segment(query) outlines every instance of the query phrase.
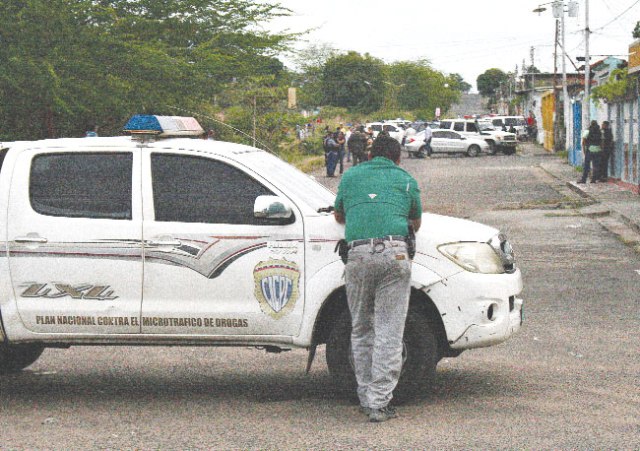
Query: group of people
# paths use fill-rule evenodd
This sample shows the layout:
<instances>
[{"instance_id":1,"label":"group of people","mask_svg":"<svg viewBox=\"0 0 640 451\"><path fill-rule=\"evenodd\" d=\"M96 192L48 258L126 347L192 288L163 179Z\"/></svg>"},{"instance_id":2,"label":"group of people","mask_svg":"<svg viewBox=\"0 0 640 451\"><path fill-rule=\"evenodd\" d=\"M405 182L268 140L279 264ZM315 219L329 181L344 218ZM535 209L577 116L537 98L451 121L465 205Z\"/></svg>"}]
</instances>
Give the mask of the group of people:
<instances>
[{"instance_id":1,"label":"group of people","mask_svg":"<svg viewBox=\"0 0 640 451\"><path fill-rule=\"evenodd\" d=\"M588 129L583 131L582 136L583 164L583 169L582 176L576 183L586 183L591 172L591 183L606 182L608 178L608 167L613 148L613 135L608 121L603 121L601 128L596 121L592 120Z\"/></svg>"},{"instance_id":2,"label":"group of people","mask_svg":"<svg viewBox=\"0 0 640 451\"><path fill-rule=\"evenodd\" d=\"M323 147L325 154L325 162L327 177L334 177L337 168L341 175L344 171L344 164L345 156L347 162L353 161L354 166L368 159L368 154L373 146L373 132L370 130L365 130L364 126L360 126L347 129L341 124L333 132L327 127L325 130L325 135L323 141Z\"/></svg>"}]
</instances>

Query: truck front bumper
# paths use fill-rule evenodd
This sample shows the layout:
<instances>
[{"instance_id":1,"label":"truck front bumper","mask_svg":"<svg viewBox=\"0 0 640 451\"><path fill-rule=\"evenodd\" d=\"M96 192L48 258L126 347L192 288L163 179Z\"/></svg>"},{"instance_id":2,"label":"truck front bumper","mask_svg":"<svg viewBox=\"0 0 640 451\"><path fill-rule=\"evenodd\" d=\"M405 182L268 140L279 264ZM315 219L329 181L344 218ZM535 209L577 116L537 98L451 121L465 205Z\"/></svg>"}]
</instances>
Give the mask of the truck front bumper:
<instances>
[{"instance_id":1,"label":"truck front bumper","mask_svg":"<svg viewBox=\"0 0 640 451\"><path fill-rule=\"evenodd\" d=\"M490 346L504 341L520 330L523 319L523 300L519 296L522 290L522 277L518 268L513 274L476 274L465 271L444 279L439 283L431 286L425 291L432 300L440 312L449 345L453 349L470 349Z\"/></svg>"}]
</instances>

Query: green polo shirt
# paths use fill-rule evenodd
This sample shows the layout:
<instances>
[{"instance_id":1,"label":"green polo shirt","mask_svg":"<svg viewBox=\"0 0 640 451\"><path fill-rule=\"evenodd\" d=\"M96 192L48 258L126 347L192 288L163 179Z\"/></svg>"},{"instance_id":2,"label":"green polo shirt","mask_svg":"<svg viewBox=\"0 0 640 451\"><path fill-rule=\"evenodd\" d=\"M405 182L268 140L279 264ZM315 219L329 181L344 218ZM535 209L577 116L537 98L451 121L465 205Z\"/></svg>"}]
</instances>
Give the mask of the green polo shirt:
<instances>
[{"instance_id":1,"label":"green polo shirt","mask_svg":"<svg viewBox=\"0 0 640 451\"><path fill-rule=\"evenodd\" d=\"M344 173L339 186L334 209L345 216L346 221L345 240L350 241L359 239L380 238L389 235L399 235L406 236L408 232L408 219L421 219L422 211L420 192L417 182L411 175L388 159L383 157L376 158L353 167Z\"/></svg>"}]
</instances>

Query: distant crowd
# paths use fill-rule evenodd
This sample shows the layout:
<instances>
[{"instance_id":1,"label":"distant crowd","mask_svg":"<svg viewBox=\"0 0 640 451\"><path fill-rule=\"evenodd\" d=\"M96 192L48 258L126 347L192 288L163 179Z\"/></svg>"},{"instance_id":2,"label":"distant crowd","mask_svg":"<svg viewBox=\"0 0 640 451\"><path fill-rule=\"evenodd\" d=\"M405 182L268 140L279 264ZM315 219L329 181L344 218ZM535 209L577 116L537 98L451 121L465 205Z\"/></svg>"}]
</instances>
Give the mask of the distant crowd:
<instances>
[{"instance_id":1,"label":"distant crowd","mask_svg":"<svg viewBox=\"0 0 640 451\"><path fill-rule=\"evenodd\" d=\"M325 154L325 162L327 177L334 177L337 168L341 175L344 171L344 161L352 162L354 166L368 159L368 155L371 150L374 140L374 133L372 129L365 129L365 125L360 125L347 128L343 124L339 124L334 132L327 125L324 130L323 147ZM387 134L383 130L379 135Z\"/></svg>"}]
</instances>

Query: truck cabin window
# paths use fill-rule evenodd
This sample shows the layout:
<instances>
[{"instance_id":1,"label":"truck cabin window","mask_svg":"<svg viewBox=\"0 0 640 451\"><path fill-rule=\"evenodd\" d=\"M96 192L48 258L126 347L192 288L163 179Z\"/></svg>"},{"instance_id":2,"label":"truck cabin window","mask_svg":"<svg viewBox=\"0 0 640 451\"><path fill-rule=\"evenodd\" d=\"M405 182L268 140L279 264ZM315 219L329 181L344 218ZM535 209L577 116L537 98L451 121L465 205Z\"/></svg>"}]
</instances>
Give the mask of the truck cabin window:
<instances>
[{"instance_id":1,"label":"truck cabin window","mask_svg":"<svg viewBox=\"0 0 640 451\"><path fill-rule=\"evenodd\" d=\"M132 153L58 153L37 155L32 161L29 184L29 195L32 208L41 215L83 218L128 220L132 218Z\"/></svg>"}]
</instances>

